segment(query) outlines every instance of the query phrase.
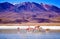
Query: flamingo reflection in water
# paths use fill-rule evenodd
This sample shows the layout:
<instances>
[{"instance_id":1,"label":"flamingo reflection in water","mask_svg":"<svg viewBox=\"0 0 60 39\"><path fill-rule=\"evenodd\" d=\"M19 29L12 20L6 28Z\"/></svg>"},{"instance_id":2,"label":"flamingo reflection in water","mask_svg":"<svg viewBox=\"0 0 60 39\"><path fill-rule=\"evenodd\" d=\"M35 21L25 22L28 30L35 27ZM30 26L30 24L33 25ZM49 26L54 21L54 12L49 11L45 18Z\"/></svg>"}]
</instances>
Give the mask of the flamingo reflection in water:
<instances>
[{"instance_id":1,"label":"flamingo reflection in water","mask_svg":"<svg viewBox=\"0 0 60 39\"><path fill-rule=\"evenodd\" d=\"M20 28L18 26L17 30L19 34L20 32Z\"/></svg>"}]
</instances>

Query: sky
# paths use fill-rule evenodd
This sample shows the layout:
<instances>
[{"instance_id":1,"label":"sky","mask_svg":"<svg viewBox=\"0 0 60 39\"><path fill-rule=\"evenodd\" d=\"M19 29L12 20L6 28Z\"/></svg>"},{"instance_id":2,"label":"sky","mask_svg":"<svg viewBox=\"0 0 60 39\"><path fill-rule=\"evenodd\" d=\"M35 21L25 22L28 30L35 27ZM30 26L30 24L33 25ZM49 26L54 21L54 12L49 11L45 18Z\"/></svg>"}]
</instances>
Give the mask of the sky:
<instances>
[{"instance_id":1,"label":"sky","mask_svg":"<svg viewBox=\"0 0 60 39\"><path fill-rule=\"evenodd\" d=\"M58 7L60 7L60 0L0 0L0 3L5 2L9 2L13 4L14 4L18 3L16 4L23 2L31 2L42 3L47 4L54 5Z\"/></svg>"}]
</instances>

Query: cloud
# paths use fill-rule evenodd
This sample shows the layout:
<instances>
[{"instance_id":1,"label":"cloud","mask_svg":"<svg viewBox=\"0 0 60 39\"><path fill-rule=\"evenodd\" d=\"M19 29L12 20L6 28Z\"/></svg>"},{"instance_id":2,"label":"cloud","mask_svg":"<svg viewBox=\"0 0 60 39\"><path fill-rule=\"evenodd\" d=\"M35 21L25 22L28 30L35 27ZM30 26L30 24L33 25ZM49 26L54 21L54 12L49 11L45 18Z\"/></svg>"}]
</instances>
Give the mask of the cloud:
<instances>
[{"instance_id":1,"label":"cloud","mask_svg":"<svg viewBox=\"0 0 60 39\"><path fill-rule=\"evenodd\" d=\"M18 3L13 3L13 5L17 4Z\"/></svg>"}]
</instances>

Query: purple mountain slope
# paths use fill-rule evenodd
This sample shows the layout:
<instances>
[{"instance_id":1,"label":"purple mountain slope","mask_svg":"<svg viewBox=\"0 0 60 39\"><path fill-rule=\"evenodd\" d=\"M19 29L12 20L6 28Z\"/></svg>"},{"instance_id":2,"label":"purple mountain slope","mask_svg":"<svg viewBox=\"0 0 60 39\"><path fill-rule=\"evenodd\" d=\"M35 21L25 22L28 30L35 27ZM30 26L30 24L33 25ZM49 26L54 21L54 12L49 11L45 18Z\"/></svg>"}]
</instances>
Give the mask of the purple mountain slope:
<instances>
[{"instance_id":1,"label":"purple mountain slope","mask_svg":"<svg viewBox=\"0 0 60 39\"><path fill-rule=\"evenodd\" d=\"M60 13L60 8L56 7L57 6L53 6L49 9L52 11L56 11L54 12Z\"/></svg>"},{"instance_id":2,"label":"purple mountain slope","mask_svg":"<svg viewBox=\"0 0 60 39\"><path fill-rule=\"evenodd\" d=\"M27 22L31 22L36 23L34 22L39 23L46 23L55 22L53 23L58 22L60 23L60 8L57 7L53 5L43 4L44 3L39 4L34 2L25 2L18 4L14 5L10 3L6 2L2 3L0 3L0 22L3 23L20 23Z\"/></svg>"},{"instance_id":3,"label":"purple mountain slope","mask_svg":"<svg viewBox=\"0 0 60 39\"><path fill-rule=\"evenodd\" d=\"M52 5L42 4L44 3L39 4L34 2L24 2L19 4L15 4L18 6L16 6L10 3L6 2L2 3L0 3L0 11L2 11L6 10L4 11L8 10L12 10L16 9L18 11L33 11L31 12L35 11L49 11L60 12L60 8L57 7ZM47 10L47 9L48 9L49 10Z\"/></svg>"},{"instance_id":4,"label":"purple mountain slope","mask_svg":"<svg viewBox=\"0 0 60 39\"><path fill-rule=\"evenodd\" d=\"M46 9L41 5L37 3L33 2L24 2L20 4L20 7L18 3L17 6L15 7L17 7L16 11L29 11L33 12L37 11L41 12L39 11L46 11Z\"/></svg>"},{"instance_id":5,"label":"purple mountain slope","mask_svg":"<svg viewBox=\"0 0 60 39\"><path fill-rule=\"evenodd\" d=\"M9 11L13 10L14 6L13 4L6 2L2 3L0 3L0 12L7 11L8 11L11 10Z\"/></svg>"}]
</instances>

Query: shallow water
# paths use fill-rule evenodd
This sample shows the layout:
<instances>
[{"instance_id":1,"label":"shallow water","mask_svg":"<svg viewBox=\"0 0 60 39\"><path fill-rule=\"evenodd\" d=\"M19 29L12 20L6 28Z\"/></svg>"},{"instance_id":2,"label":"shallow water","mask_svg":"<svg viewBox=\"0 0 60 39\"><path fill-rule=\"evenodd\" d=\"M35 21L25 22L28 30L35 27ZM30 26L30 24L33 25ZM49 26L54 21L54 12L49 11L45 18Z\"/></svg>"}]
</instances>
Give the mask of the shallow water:
<instances>
[{"instance_id":1,"label":"shallow water","mask_svg":"<svg viewBox=\"0 0 60 39\"><path fill-rule=\"evenodd\" d=\"M51 33L17 33L13 34L9 33L10 34L5 33L7 34L1 33L0 34L0 39L60 39L60 32L51 32L53 33L49 32Z\"/></svg>"}]
</instances>

